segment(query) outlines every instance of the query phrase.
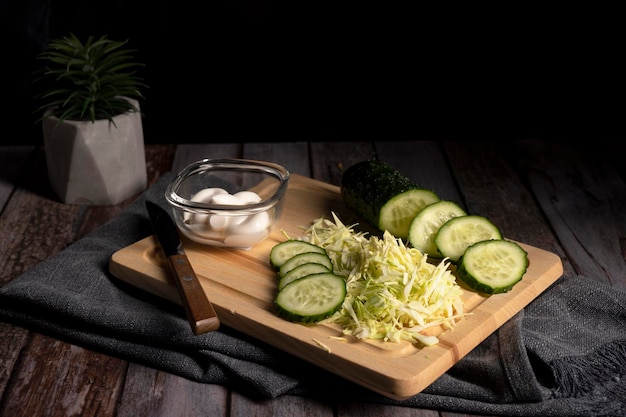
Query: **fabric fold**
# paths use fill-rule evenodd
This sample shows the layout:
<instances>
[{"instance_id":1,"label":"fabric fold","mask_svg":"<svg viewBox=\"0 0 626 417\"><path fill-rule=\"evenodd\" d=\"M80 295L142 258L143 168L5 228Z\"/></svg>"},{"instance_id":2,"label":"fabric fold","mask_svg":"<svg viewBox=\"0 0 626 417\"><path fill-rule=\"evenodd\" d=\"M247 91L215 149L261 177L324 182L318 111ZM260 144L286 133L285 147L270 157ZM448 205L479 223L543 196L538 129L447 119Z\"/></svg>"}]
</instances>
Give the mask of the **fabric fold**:
<instances>
[{"instance_id":1,"label":"fabric fold","mask_svg":"<svg viewBox=\"0 0 626 417\"><path fill-rule=\"evenodd\" d=\"M393 401L229 328L197 336L193 335L181 307L124 284L107 271L112 253L149 235L151 227L143 204L148 199L166 207L163 193L173 175L168 173L124 211L104 225L0 288L0 319L62 340L203 383L222 384L253 397L272 398L287 394L345 401L365 401L414 407L435 408L457 412L528 416L619 416L626 407L626 389L622 379L626 372L626 293L584 277L563 277L422 392L405 401Z\"/></svg>"}]
</instances>

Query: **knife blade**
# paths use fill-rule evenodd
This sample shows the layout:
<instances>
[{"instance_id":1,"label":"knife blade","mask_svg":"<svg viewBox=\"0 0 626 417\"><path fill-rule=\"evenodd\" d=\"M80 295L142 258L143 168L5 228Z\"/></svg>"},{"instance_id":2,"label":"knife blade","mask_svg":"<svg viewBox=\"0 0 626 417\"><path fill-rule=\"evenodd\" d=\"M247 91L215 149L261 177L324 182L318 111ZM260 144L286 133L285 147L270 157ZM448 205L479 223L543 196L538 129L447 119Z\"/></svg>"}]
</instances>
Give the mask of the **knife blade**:
<instances>
[{"instance_id":1,"label":"knife blade","mask_svg":"<svg viewBox=\"0 0 626 417\"><path fill-rule=\"evenodd\" d=\"M166 256L188 320L191 326L193 333L197 335L215 330L219 327L220 322L213 306L206 295L197 276L194 271L184 250L177 227L168 213L158 205L150 201L146 201L146 207L157 239Z\"/></svg>"}]
</instances>

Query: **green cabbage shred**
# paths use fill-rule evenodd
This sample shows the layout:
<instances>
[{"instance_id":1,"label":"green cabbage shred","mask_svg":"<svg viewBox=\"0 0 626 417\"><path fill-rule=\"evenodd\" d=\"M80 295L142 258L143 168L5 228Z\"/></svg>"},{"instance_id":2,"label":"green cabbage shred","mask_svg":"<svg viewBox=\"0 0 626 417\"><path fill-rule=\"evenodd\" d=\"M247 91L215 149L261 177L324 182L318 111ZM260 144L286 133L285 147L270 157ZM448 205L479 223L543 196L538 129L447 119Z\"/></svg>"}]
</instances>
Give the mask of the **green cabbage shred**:
<instances>
[{"instance_id":1,"label":"green cabbage shred","mask_svg":"<svg viewBox=\"0 0 626 417\"><path fill-rule=\"evenodd\" d=\"M334 221L323 217L316 220L304 233L302 239L325 248L334 265L334 273L346 277L348 292L341 309L325 321L340 324L344 334L351 335L359 339L374 339L396 342L404 340L428 346L438 343L438 337L422 333L427 329L436 326L442 326L446 329L452 328L455 323L463 314L462 292L449 268L449 263L446 259L435 265L428 262L427 256L416 249L405 246L402 240L385 231L381 237L373 236L368 237L367 233L355 231L354 226L345 226L333 212Z\"/></svg>"}]
</instances>

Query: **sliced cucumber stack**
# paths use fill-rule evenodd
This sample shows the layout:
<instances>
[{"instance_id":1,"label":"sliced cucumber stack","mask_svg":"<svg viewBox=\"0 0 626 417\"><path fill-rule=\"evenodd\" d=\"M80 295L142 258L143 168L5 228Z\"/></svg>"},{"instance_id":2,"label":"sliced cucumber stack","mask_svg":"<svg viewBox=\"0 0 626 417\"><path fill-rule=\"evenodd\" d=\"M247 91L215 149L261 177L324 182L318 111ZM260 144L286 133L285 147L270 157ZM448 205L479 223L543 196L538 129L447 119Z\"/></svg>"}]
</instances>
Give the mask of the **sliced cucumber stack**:
<instances>
[{"instance_id":1,"label":"sliced cucumber stack","mask_svg":"<svg viewBox=\"0 0 626 417\"><path fill-rule=\"evenodd\" d=\"M468 247L477 242L489 240L498 240L502 239L502 235L498 227L485 217L477 215L465 215L467 216L454 217L444 223L439 229L434 239L437 249L443 257L449 258L450 262L457 263Z\"/></svg>"},{"instance_id":2,"label":"sliced cucumber stack","mask_svg":"<svg viewBox=\"0 0 626 417\"><path fill-rule=\"evenodd\" d=\"M270 252L270 264L275 270L279 270L282 265L289 259L298 254L308 252L318 252L326 255L325 249L321 247L305 241L295 239L291 239L278 244L273 247Z\"/></svg>"},{"instance_id":3,"label":"sliced cucumber stack","mask_svg":"<svg viewBox=\"0 0 626 417\"><path fill-rule=\"evenodd\" d=\"M305 323L315 323L328 317L340 309L346 296L346 283L343 277L330 273L320 273L303 277L288 284L278 292L275 303L279 315L287 320Z\"/></svg>"},{"instance_id":4,"label":"sliced cucumber stack","mask_svg":"<svg viewBox=\"0 0 626 417\"><path fill-rule=\"evenodd\" d=\"M398 238L407 239L411 222L420 210L426 206L439 200L438 196L432 191L421 187L389 165L376 160L366 160L353 165L344 171L341 182L341 195L346 206L373 226L382 231L386 230Z\"/></svg>"},{"instance_id":5,"label":"sliced cucumber stack","mask_svg":"<svg viewBox=\"0 0 626 417\"><path fill-rule=\"evenodd\" d=\"M433 258L443 258L435 243L435 238L441 226L453 217L458 217L468 215L458 204L447 200L442 200L431 204L423 208L412 221L409 230L408 240L413 247Z\"/></svg>"},{"instance_id":6,"label":"sliced cucumber stack","mask_svg":"<svg viewBox=\"0 0 626 417\"><path fill-rule=\"evenodd\" d=\"M457 275L467 286L476 291L488 294L494 294L508 292L520 281L526 272L529 264L527 252L520 246L514 242L503 240L491 240L475 243L466 249L457 268Z\"/></svg>"},{"instance_id":7,"label":"sliced cucumber stack","mask_svg":"<svg viewBox=\"0 0 626 417\"><path fill-rule=\"evenodd\" d=\"M333 273L333 265L324 248L307 242L293 239L283 242L274 246L270 252L270 263L276 271L279 278L277 295L274 302L278 315L293 322L310 323L315 323L328 317L340 309L346 296L346 283L344 278Z\"/></svg>"}]
</instances>

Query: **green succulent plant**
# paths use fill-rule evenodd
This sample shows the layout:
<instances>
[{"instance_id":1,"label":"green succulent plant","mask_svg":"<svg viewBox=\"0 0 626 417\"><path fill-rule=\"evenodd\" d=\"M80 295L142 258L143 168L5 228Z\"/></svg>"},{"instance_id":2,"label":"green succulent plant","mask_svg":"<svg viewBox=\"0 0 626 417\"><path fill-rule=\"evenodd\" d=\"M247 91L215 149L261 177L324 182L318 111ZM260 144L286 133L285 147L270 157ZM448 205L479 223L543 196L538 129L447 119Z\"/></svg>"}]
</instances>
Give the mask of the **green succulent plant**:
<instances>
[{"instance_id":1,"label":"green succulent plant","mask_svg":"<svg viewBox=\"0 0 626 417\"><path fill-rule=\"evenodd\" d=\"M52 41L37 58L45 61L35 82L43 82L43 91L35 95L43 104L35 111L43 114L38 121L51 116L58 117L59 123L65 120L92 121L107 119L112 123L114 116L128 112L141 112L138 108L125 98L144 99L141 89L148 88L136 71L142 64L134 61L133 54L137 50L124 48L128 41L116 41L109 39L106 35L98 38L91 36L83 43L73 34Z\"/></svg>"}]
</instances>

